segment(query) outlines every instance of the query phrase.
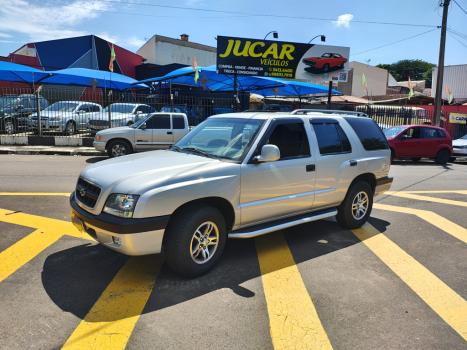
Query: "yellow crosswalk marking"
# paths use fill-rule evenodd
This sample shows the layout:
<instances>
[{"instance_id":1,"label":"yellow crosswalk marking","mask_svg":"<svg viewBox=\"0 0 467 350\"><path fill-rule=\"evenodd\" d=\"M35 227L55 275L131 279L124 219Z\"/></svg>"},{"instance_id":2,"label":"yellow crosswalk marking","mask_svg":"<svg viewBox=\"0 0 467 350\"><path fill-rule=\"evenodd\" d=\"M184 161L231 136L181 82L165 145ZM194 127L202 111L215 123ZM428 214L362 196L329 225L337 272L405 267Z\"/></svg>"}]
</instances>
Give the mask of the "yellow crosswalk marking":
<instances>
[{"instance_id":1,"label":"yellow crosswalk marking","mask_svg":"<svg viewBox=\"0 0 467 350\"><path fill-rule=\"evenodd\" d=\"M256 245L260 266L262 282L267 304L272 341L275 349L333 349L330 341L323 327L311 298L306 288L287 244L282 234L277 234L256 238Z\"/></svg>"},{"instance_id":2,"label":"yellow crosswalk marking","mask_svg":"<svg viewBox=\"0 0 467 350\"><path fill-rule=\"evenodd\" d=\"M462 194L467 195L467 190L410 190L408 191L386 191L385 194L392 194L397 192L402 193L412 193L431 194L445 194L449 193Z\"/></svg>"},{"instance_id":3,"label":"yellow crosswalk marking","mask_svg":"<svg viewBox=\"0 0 467 350\"><path fill-rule=\"evenodd\" d=\"M432 225L437 227L441 230L462 241L467 244L467 230L461 226L433 212L425 210L383 204L378 203L374 203L373 208L378 209L402 213L415 215L426 221Z\"/></svg>"},{"instance_id":4,"label":"yellow crosswalk marking","mask_svg":"<svg viewBox=\"0 0 467 350\"><path fill-rule=\"evenodd\" d=\"M428 305L450 326L467 341L467 304L465 300L411 256L404 251L397 245L383 234L378 231L371 225L367 223L362 228L358 229L352 230L355 235L405 283Z\"/></svg>"},{"instance_id":5,"label":"yellow crosswalk marking","mask_svg":"<svg viewBox=\"0 0 467 350\"><path fill-rule=\"evenodd\" d=\"M0 196L62 196L69 197L71 193L67 192L0 192Z\"/></svg>"},{"instance_id":6,"label":"yellow crosswalk marking","mask_svg":"<svg viewBox=\"0 0 467 350\"><path fill-rule=\"evenodd\" d=\"M160 263L155 256L146 256L144 257L133 257L121 268L85 317L64 344L63 349L124 349L145 306L153 288L156 276L160 267Z\"/></svg>"},{"instance_id":7,"label":"yellow crosswalk marking","mask_svg":"<svg viewBox=\"0 0 467 350\"><path fill-rule=\"evenodd\" d=\"M6 249L0 252L0 283L7 278L13 273L40 253L54 243L62 236L61 234L44 232L43 230L38 229L20 240Z\"/></svg>"},{"instance_id":8,"label":"yellow crosswalk marking","mask_svg":"<svg viewBox=\"0 0 467 350\"><path fill-rule=\"evenodd\" d=\"M433 197L416 194L410 193L396 192L392 192L390 193L386 193L392 196L395 196L408 199L420 200L421 201L426 201L445 204L457 206L467 207L467 201L460 201Z\"/></svg>"}]
</instances>

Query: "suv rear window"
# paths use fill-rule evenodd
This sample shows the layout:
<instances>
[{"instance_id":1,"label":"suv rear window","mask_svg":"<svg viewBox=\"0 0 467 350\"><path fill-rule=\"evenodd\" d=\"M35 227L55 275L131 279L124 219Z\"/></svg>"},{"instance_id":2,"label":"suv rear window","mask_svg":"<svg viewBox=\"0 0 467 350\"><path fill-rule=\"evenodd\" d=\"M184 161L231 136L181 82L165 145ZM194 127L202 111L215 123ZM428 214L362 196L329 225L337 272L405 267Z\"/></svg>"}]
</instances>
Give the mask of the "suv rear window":
<instances>
[{"instance_id":1,"label":"suv rear window","mask_svg":"<svg viewBox=\"0 0 467 350\"><path fill-rule=\"evenodd\" d=\"M388 146L386 138L379 126L370 118L365 118L361 117L357 118L343 117L348 122L355 132L360 140L364 148L369 151L374 150L388 149Z\"/></svg>"},{"instance_id":2,"label":"suv rear window","mask_svg":"<svg viewBox=\"0 0 467 350\"><path fill-rule=\"evenodd\" d=\"M321 155L332 154L346 153L351 152L351 146L349 141L345 133L340 126L337 121L333 120L325 121L311 120L317 139L320 152Z\"/></svg>"}]
</instances>

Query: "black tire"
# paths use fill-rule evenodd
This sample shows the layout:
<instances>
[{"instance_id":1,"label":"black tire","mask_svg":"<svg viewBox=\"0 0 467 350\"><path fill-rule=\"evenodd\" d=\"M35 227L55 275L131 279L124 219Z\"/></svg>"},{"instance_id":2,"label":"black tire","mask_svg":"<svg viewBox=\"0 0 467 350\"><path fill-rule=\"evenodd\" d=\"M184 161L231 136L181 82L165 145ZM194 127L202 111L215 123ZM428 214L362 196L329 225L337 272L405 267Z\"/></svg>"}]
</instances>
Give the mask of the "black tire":
<instances>
[{"instance_id":1,"label":"black tire","mask_svg":"<svg viewBox=\"0 0 467 350\"><path fill-rule=\"evenodd\" d=\"M75 134L77 130L75 122L70 120L70 121L67 122L65 128L65 132L67 135L71 135Z\"/></svg>"},{"instance_id":2,"label":"black tire","mask_svg":"<svg viewBox=\"0 0 467 350\"><path fill-rule=\"evenodd\" d=\"M13 119L8 119L4 121L4 123L3 128L6 134L11 134L9 135L16 133L16 129L15 124Z\"/></svg>"},{"instance_id":3,"label":"black tire","mask_svg":"<svg viewBox=\"0 0 467 350\"><path fill-rule=\"evenodd\" d=\"M199 276L209 271L217 262L221 256L225 247L227 236L225 219L221 213L215 207L209 207L189 206L178 213L172 218L166 231L167 238L165 238L164 249L168 266L176 273L189 278ZM208 258L203 262L196 262L192 252L195 250L198 252L198 258L203 260L204 256L199 256L201 244L196 245L195 231L208 222L214 223L217 228L217 246L212 250L211 255L207 254Z\"/></svg>"},{"instance_id":4,"label":"black tire","mask_svg":"<svg viewBox=\"0 0 467 350\"><path fill-rule=\"evenodd\" d=\"M456 161L456 157L450 157L449 162L454 163Z\"/></svg>"},{"instance_id":5,"label":"black tire","mask_svg":"<svg viewBox=\"0 0 467 350\"><path fill-rule=\"evenodd\" d=\"M411 159L413 162L419 162L421 159L421 157L415 157Z\"/></svg>"},{"instance_id":6,"label":"black tire","mask_svg":"<svg viewBox=\"0 0 467 350\"><path fill-rule=\"evenodd\" d=\"M348 191L344 200L341 204L338 209L338 213L336 217L338 223L343 227L349 229L353 229L361 227L367 220L371 213L373 202L373 190L369 183L365 181L358 181L351 186ZM356 197L362 193L365 193L367 200L366 210L364 214L361 211L362 216L353 214L352 204L356 201Z\"/></svg>"},{"instance_id":7,"label":"black tire","mask_svg":"<svg viewBox=\"0 0 467 350\"><path fill-rule=\"evenodd\" d=\"M131 145L128 141L122 140L111 140L107 145L106 150L109 157L115 157L127 155L133 152L132 146Z\"/></svg>"},{"instance_id":8,"label":"black tire","mask_svg":"<svg viewBox=\"0 0 467 350\"><path fill-rule=\"evenodd\" d=\"M391 163L393 163L396 158L396 156L395 152L392 148L390 149L391 153Z\"/></svg>"},{"instance_id":9,"label":"black tire","mask_svg":"<svg viewBox=\"0 0 467 350\"><path fill-rule=\"evenodd\" d=\"M132 126L130 125L134 124L134 122L130 120L130 121L127 122L127 126Z\"/></svg>"},{"instance_id":10,"label":"black tire","mask_svg":"<svg viewBox=\"0 0 467 350\"><path fill-rule=\"evenodd\" d=\"M444 165L449 161L450 157L451 156L449 151L446 149L441 149L436 156L435 161L437 164Z\"/></svg>"}]
</instances>

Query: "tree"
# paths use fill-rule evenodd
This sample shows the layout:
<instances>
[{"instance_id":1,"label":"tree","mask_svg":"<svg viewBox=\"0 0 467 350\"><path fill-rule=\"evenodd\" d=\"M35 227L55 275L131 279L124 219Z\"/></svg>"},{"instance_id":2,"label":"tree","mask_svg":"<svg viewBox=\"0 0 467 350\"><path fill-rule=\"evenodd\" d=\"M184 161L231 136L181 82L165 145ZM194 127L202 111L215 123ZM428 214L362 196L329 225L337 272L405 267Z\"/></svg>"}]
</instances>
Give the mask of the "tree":
<instances>
[{"instance_id":1,"label":"tree","mask_svg":"<svg viewBox=\"0 0 467 350\"><path fill-rule=\"evenodd\" d=\"M406 59L390 64L380 64L376 66L388 70L394 77L398 81L407 81L410 76L410 80L426 80L426 86L431 88L432 69L435 65L426 61L417 59L415 60L410 59Z\"/></svg>"}]
</instances>

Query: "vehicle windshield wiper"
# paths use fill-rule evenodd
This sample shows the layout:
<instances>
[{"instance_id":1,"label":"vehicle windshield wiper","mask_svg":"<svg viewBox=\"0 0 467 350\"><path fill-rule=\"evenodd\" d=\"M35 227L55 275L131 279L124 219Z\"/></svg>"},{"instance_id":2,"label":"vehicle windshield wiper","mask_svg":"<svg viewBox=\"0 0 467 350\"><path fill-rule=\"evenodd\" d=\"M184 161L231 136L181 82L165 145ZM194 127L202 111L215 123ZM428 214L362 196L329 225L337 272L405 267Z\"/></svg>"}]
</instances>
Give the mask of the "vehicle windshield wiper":
<instances>
[{"instance_id":1,"label":"vehicle windshield wiper","mask_svg":"<svg viewBox=\"0 0 467 350\"><path fill-rule=\"evenodd\" d=\"M203 156L211 158L218 158L214 155L209 153L194 147L181 147L183 148L178 147L179 150L182 151L186 151L194 154Z\"/></svg>"}]
</instances>

